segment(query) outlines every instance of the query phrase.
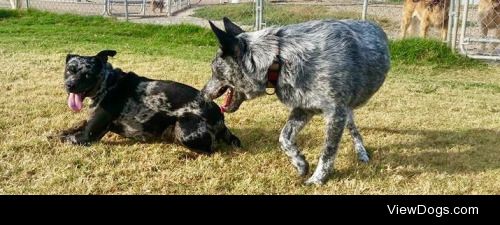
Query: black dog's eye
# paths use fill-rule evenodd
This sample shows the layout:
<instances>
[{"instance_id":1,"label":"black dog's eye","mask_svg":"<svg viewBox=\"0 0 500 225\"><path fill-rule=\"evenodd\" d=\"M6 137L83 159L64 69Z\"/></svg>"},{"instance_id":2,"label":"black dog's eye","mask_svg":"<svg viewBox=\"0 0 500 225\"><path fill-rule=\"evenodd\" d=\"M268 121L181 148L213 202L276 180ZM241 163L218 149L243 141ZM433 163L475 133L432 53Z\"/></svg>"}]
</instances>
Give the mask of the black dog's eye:
<instances>
[{"instance_id":1,"label":"black dog's eye","mask_svg":"<svg viewBox=\"0 0 500 225\"><path fill-rule=\"evenodd\" d=\"M71 73L76 73L77 72L77 68L73 66L69 66L71 67L68 67L68 71Z\"/></svg>"}]
</instances>

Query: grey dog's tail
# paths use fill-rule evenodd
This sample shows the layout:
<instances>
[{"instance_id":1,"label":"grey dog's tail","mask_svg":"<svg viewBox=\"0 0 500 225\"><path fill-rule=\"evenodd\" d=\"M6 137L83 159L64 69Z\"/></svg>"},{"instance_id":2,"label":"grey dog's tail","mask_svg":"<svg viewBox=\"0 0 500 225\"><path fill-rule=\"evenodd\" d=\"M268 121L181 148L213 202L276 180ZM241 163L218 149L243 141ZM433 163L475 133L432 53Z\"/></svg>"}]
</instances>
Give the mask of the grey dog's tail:
<instances>
[{"instance_id":1,"label":"grey dog's tail","mask_svg":"<svg viewBox=\"0 0 500 225\"><path fill-rule=\"evenodd\" d=\"M229 129L224 125L223 129L221 130L217 136L217 139L221 140L227 144L239 148L241 147L241 142L238 137L231 133Z\"/></svg>"}]
</instances>

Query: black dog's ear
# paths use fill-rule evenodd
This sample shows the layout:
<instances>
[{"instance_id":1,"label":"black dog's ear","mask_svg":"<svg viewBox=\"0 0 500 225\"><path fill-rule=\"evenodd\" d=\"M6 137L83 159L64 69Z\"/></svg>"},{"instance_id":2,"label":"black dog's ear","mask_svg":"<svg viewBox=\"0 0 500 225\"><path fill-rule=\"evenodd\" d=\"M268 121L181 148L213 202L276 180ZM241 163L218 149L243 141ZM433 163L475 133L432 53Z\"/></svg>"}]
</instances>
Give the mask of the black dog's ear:
<instances>
[{"instance_id":1,"label":"black dog's ear","mask_svg":"<svg viewBox=\"0 0 500 225\"><path fill-rule=\"evenodd\" d=\"M245 32L244 30L235 24L226 17L224 17L223 20L225 29L227 33L231 35L236 36L240 34Z\"/></svg>"},{"instance_id":2,"label":"black dog's ear","mask_svg":"<svg viewBox=\"0 0 500 225\"><path fill-rule=\"evenodd\" d=\"M239 51L238 44L238 40L235 36L225 32L217 27L210 21L209 22L212 30L215 34L220 44L220 47L222 51L224 56L236 56Z\"/></svg>"},{"instance_id":3,"label":"black dog's ear","mask_svg":"<svg viewBox=\"0 0 500 225\"><path fill-rule=\"evenodd\" d=\"M112 57L116 55L118 53L114 50L104 50L100 52L95 56L101 59L104 63L106 63L108 59L108 56L111 56Z\"/></svg>"},{"instance_id":4,"label":"black dog's ear","mask_svg":"<svg viewBox=\"0 0 500 225\"><path fill-rule=\"evenodd\" d=\"M66 63L72 58L78 55L72 54L67 54L66 59Z\"/></svg>"}]
</instances>

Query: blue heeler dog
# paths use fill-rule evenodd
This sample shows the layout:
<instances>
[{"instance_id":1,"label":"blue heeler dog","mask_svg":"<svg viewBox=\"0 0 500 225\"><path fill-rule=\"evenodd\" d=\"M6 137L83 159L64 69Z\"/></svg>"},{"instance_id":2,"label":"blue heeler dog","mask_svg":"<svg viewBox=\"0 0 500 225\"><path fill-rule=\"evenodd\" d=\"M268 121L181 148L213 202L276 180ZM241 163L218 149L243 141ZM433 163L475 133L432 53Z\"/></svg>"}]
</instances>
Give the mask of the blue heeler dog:
<instances>
[{"instance_id":1,"label":"blue heeler dog","mask_svg":"<svg viewBox=\"0 0 500 225\"><path fill-rule=\"evenodd\" d=\"M227 91L226 100L222 107L222 111L235 112L245 100L249 100L265 94L267 84L271 83L279 100L290 108L291 112L279 138L282 150L288 155L302 177L308 173L308 163L295 142L297 135L315 114L322 114L326 119L326 141L315 172L305 183L312 184L321 184L325 182L332 170L338 147L344 128L347 126L353 139L354 147L361 161L367 162L369 158L353 119L353 110L367 102L382 85L390 68L390 60L387 37L381 28L371 22L348 20L339 20L313 21L280 27L269 28L254 32L246 32L226 18L224 18L225 31L218 28L210 21L210 25L220 44L220 48L212 63L212 77L201 91L207 99L217 98Z\"/></svg>"},{"instance_id":2,"label":"blue heeler dog","mask_svg":"<svg viewBox=\"0 0 500 225\"><path fill-rule=\"evenodd\" d=\"M64 131L57 137L63 141L81 145L88 145L99 140L108 132L113 132L122 136L143 141L151 141L174 142L184 146L193 151L200 153L213 153L217 140L239 147L240 143L239 139L230 132L224 123L224 117L217 104L212 101L206 101L195 88L174 81L149 79L145 77L139 76L132 72L124 72L108 63L108 57L117 54L112 50L104 50L93 56L67 55L64 76L64 81L68 96L68 106L74 111L80 111L83 106L83 100L87 97L92 98L90 117L73 128Z\"/></svg>"}]
</instances>

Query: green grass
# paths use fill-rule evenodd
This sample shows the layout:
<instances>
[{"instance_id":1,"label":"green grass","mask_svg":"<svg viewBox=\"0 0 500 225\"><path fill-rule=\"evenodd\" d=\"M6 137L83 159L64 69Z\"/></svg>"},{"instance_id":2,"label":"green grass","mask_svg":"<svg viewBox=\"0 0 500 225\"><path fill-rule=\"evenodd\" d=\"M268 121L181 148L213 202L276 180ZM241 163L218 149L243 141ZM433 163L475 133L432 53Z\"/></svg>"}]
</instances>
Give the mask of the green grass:
<instances>
[{"instance_id":1,"label":"green grass","mask_svg":"<svg viewBox=\"0 0 500 225\"><path fill-rule=\"evenodd\" d=\"M288 110L273 96L266 96L244 103L238 112L226 115L226 123L243 142L244 147L238 151L223 145L213 156L198 156L177 145L157 143L140 143L111 134L106 135L101 142L89 147L74 146L47 140L46 136L68 127L87 116L88 106L80 113L73 113L66 107L66 94L62 87L64 59L67 52L93 54L105 48L118 49L118 54L110 60L114 66L156 79L171 79L201 88L210 76L210 59L215 54L217 43L208 29L191 26L155 26L124 23L109 19L50 14L33 11L16 13L12 11L0 10L0 101L0 194L263 194L499 194L500 160L500 67L483 64L451 54L434 41L419 40L397 41L391 43L393 66L384 85L368 104L356 111L356 121L372 159L368 164L358 163L348 134L344 134L335 164L335 171L328 183L320 187L303 185L284 153L279 150L278 135L287 118ZM317 159L323 145L324 133L324 121L316 116L300 134L297 142L313 168L317 165Z\"/></svg>"},{"instance_id":2,"label":"green grass","mask_svg":"<svg viewBox=\"0 0 500 225\"><path fill-rule=\"evenodd\" d=\"M466 57L455 53L444 43L437 40L416 38L408 39L392 41L390 43L391 59L396 63L407 65L426 65L433 66L437 68L467 68L474 67L478 68L484 66L484 63Z\"/></svg>"},{"instance_id":3,"label":"green grass","mask_svg":"<svg viewBox=\"0 0 500 225\"><path fill-rule=\"evenodd\" d=\"M0 36L2 40L19 44L13 45L2 42L1 48L8 51L16 51L22 49L32 49L37 51L65 53L82 50L81 46L96 49L102 49L106 48L115 49L123 52L138 53L149 55L167 55L190 60L209 60L212 56L211 52L215 50L216 43L211 31L194 25L160 26L145 24L120 23L114 19L92 16L85 17L67 14L62 15L35 11L21 11L17 12L0 10Z\"/></svg>"},{"instance_id":4,"label":"green grass","mask_svg":"<svg viewBox=\"0 0 500 225\"><path fill-rule=\"evenodd\" d=\"M361 15L359 11L335 11L323 6L322 7L303 5L295 5L265 4L265 21L267 26L292 24L311 20L328 19L360 19ZM194 16L206 19L215 20L220 20L225 16L243 25L253 25L255 20L254 15L254 3L249 3L247 4L237 4L217 5L204 7L196 10ZM377 17L372 18L383 26L392 26L393 24L387 18Z\"/></svg>"}]
</instances>

